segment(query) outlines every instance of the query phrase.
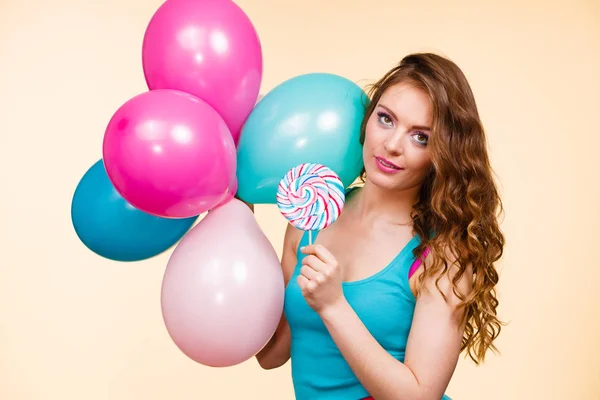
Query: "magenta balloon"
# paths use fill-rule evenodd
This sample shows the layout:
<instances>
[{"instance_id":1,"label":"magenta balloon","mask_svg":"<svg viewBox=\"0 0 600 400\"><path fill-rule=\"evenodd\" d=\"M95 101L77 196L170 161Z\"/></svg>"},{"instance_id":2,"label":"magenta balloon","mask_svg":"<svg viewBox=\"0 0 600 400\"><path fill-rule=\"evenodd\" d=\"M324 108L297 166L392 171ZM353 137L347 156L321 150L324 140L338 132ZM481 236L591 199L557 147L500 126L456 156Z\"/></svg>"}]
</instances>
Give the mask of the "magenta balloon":
<instances>
[{"instance_id":1,"label":"magenta balloon","mask_svg":"<svg viewBox=\"0 0 600 400\"><path fill-rule=\"evenodd\" d=\"M216 109L227 123L236 144L239 138L242 126L252 110L259 92L263 70L262 50L258 35L248 16L232 0L167 0L156 12L149 23L144 36L142 56L145 78L150 89L178 89L200 97Z\"/></svg>"},{"instance_id":2,"label":"magenta balloon","mask_svg":"<svg viewBox=\"0 0 600 400\"><path fill-rule=\"evenodd\" d=\"M258 225L251 211L244 203L235 198L225 204L212 210L193 228L184 236L170 257L162 283L161 303L164 322L171 338L181 351L194 361L211 367L223 367L235 365L249 359L264 347L275 331L282 315L284 298L284 278L277 254Z\"/></svg>"},{"instance_id":3,"label":"magenta balloon","mask_svg":"<svg viewBox=\"0 0 600 400\"><path fill-rule=\"evenodd\" d=\"M135 96L120 107L112 117L105 132L103 147L103 157L108 176L118 192L133 206L150 214L163 217L182 218L198 215L212 208L233 194L237 188L236 171L236 149L227 125L216 111L204 101L184 92L172 90L154 90Z\"/></svg>"}]
</instances>

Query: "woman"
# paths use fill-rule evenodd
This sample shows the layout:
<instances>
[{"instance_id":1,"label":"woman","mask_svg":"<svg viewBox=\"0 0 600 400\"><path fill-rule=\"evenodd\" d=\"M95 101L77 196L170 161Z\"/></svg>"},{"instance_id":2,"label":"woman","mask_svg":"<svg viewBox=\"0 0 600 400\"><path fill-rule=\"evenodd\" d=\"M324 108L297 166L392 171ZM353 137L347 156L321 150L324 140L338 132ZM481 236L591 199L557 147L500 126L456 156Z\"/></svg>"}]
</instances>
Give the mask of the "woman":
<instances>
[{"instance_id":1,"label":"woman","mask_svg":"<svg viewBox=\"0 0 600 400\"><path fill-rule=\"evenodd\" d=\"M407 400L443 398L461 352L465 351L477 363L483 362L488 349L496 350L493 342L502 328L496 313L498 302L494 292L499 278L494 264L502 256L504 240L496 219L502 205L494 182L486 148L485 136L471 89L461 70L450 60L434 54L413 54L406 57L372 87L361 134L364 162L363 187L349 190L344 211L336 222L313 237L315 245L308 245L307 235L291 226L287 228L281 262L286 282L285 310L280 325L272 339L256 357L262 368L269 369L283 365L291 356L295 392L298 399L358 399L365 398Z\"/></svg>"}]
</instances>

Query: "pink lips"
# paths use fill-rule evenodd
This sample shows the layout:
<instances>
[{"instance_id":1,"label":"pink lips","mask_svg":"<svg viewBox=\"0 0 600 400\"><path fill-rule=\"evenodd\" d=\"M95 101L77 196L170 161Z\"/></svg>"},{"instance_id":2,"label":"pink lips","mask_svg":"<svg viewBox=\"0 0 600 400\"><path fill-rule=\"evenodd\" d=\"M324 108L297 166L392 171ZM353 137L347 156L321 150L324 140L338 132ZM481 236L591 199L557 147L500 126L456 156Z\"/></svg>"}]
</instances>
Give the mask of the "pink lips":
<instances>
[{"instance_id":1,"label":"pink lips","mask_svg":"<svg viewBox=\"0 0 600 400\"><path fill-rule=\"evenodd\" d=\"M388 173L396 173L404 169L391 162L381 157L375 157L378 168L382 171Z\"/></svg>"}]
</instances>

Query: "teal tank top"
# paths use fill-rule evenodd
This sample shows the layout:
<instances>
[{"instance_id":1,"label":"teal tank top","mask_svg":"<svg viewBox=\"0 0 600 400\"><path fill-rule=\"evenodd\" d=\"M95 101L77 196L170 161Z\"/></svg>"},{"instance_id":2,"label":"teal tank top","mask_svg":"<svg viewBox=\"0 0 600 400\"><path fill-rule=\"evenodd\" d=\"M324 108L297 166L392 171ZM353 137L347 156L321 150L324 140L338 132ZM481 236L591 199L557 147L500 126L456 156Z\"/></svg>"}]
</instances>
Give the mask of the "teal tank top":
<instances>
[{"instance_id":1,"label":"teal tank top","mask_svg":"<svg viewBox=\"0 0 600 400\"><path fill-rule=\"evenodd\" d=\"M318 314L312 310L305 300L297 283L297 277L300 272L304 255L298 249L308 244L308 236L305 232L298 247L297 254L298 261L293 274L285 290L284 312L291 331L291 363L293 384L296 398L300 400L331 399L358 400L369 396L343 357ZM409 286L409 270L415 259L413 251L421 241L416 234L393 260L383 269L371 276L361 280L343 283L343 291L347 300L370 332L386 351L403 363L409 332L411 327L416 300ZM319 233L313 232L313 243Z\"/></svg>"}]
</instances>

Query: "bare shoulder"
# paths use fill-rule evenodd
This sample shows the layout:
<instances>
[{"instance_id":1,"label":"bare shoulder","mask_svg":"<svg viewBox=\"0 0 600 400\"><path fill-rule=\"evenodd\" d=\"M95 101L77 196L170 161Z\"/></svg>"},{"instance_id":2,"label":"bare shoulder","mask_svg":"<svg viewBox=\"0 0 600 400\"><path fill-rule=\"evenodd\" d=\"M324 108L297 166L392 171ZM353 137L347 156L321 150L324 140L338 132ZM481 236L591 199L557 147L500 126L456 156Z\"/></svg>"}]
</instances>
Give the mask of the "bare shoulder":
<instances>
[{"instance_id":1,"label":"bare shoulder","mask_svg":"<svg viewBox=\"0 0 600 400\"><path fill-rule=\"evenodd\" d=\"M449 305L457 306L461 301L461 298L468 296L472 289L473 281L473 267L471 263L461 266L459 263L459 257L457 253L453 251L448 247L444 247L441 256L442 267L437 273L427 277L424 281L423 289L421 296L425 298L445 297ZM433 267L433 256L431 253L424 259L425 269L421 267L415 278L426 270ZM444 271L443 264L445 262L448 269Z\"/></svg>"},{"instance_id":2,"label":"bare shoulder","mask_svg":"<svg viewBox=\"0 0 600 400\"><path fill-rule=\"evenodd\" d=\"M297 253L298 247L303 235L304 231L298 229L288 223L286 229L284 238L281 263L286 284L292 275L297 262Z\"/></svg>"}]
</instances>

